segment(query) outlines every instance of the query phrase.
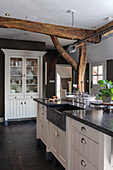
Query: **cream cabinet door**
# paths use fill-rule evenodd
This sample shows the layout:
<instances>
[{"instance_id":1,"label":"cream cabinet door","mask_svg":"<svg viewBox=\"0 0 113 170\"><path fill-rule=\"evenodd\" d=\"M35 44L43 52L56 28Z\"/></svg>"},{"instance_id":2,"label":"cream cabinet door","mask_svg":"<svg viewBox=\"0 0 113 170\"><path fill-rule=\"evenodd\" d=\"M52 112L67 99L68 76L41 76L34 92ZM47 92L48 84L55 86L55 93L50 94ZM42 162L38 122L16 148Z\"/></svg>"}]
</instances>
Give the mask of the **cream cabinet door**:
<instances>
[{"instance_id":1,"label":"cream cabinet door","mask_svg":"<svg viewBox=\"0 0 113 170\"><path fill-rule=\"evenodd\" d=\"M65 168L66 164L66 132L59 129L59 130L58 134L59 132L58 136L59 134L58 139L58 156L60 161Z\"/></svg>"},{"instance_id":2,"label":"cream cabinet door","mask_svg":"<svg viewBox=\"0 0 113 170\"><path fill-rule=\"evenodd\" d=\"M56 126L54 124L50 123L50 145L51 151L56 157L65 168L66 166L66 133Z\"/></svg>"},{"instance_id":3,"label":"cream cabinet door","mask_svg":"<svg viewBox=\"0 0 113 170\"><path fill-rule=\"evenodd\" d=\"M52 153L56 156L57 156L58 148L58 139L59 135L57 127L55 126L51 123L50 124L50 146Z\"/></svg>"},{"instance_id":4,"label":"cream cabinet door","mask_svg":"<svg viewBox=\"0 0 113 170\"><path fill-rule=\"evenodd\" d=\"M45 146L47 143L47 127L46 123L39 121L39 135L40 139L44 142Z\"/></svg>"},{"instance_id":5,"label":"cream cabinet door","mask_svg":"<svg viewBox=\"0 0 113 170\"><path fill-rule=\"evenodd\" d=\"M15 99L10 99L8 102L8 119L14 119L18 117L16 113L17 113L17 100Z\"/></svg>"}]
</instances>

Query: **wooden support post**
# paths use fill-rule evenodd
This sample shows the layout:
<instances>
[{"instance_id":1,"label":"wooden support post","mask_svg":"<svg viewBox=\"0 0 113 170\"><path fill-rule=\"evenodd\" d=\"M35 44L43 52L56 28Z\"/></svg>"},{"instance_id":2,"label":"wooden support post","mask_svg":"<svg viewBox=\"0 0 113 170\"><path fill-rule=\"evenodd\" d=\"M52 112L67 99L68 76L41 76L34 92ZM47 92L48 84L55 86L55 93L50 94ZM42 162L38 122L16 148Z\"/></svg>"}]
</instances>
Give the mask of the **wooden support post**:
<instances>
[{"instance_id":1,"label":"wooden support post","mask_svg":"<svg viewBox=\"0 0 113 170\"><path fill-rule=\"evenodd\" d=\"M57 37L53 36L51 36L51 38L55 47L61 56L67 60L73 67L76 71L77 69L77 64L73 58L62 48L59 42Z\"/></svg>"},{"instance_id":2,"label":"wooden support post","mask_svg":"<svg viewBox=\"0 0 113 170\"><path fill-rule=\"evenodd\" d=\"M84 92L84 79L86 67L87 57L87 44L85 41L84 46L80 47L80 53L79 60L79 64L78 79L79 91L82 92Z\"/></svg>"}]
</instances>

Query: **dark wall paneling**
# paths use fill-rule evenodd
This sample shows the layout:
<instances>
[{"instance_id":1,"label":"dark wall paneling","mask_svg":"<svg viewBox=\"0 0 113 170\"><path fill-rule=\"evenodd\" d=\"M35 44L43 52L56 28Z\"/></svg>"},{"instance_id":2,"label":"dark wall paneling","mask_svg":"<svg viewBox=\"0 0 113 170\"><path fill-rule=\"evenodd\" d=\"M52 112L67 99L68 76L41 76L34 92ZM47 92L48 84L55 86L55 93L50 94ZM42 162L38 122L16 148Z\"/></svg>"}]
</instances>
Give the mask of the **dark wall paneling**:
<instances>
[{"instance_id":1,"label":"dark wall paneling","mask_svg":"<svg viewBox=\"0 0 113 170\"><path fill-rule=\"evenodd\" d=\"M25 50L40 51L45 51L45 44L44 42L28 41L19 40L5 39L0 39L0 49L2 49L2 48L6 49L10 49ZM4 74L5 66L5 62L4 64L5 60L4 53L0 50L0 117L3 117L4 115L4 105L5 101L4 103L5 85L4 80L5 72Z\"/></svg>"},{"instance_id":2,"label":"dark wall paneling","mask_svg":"<svg viewBox=\"0 0 113 170\"><path fill-rule=\"evenodd\" d=\"M55 67L50 73L48 76L48 81L47 85L44 85L44 94L45 92L44 97L49 98L55 95L56 91L55 93L55 83L50 83L50 80L54 80L55 82L55 73L56 75L55 71ZM58 54L56 50L46 50L47 52L45 56L44 57L44 63L47 62L47 67L49 68L50 65L54 59ZM68 63L64 58L60 56L58 59L57 64L68 64ZM45 69L44 72L43 78L45 78ZM45 67L45 64L44 65Z\"/></svg>"},{"instance_id":3,"label":"dark wall paneling","mask_svg":"<svg viewBox=\"0 0 113 170\"><path fill-rule=\"evenodd\" d=\"M86 69L84 81L85 86L84 89L85 87L85 92L88 92L89 94L89 63L86 64Z\"/></svg>"},{"instance_id":4,"label":"dark wall paneling","mask_svg":"<svg viewBox=\"0 0 113 170\"><path fill-rule=\"evenodd\" d=\"M37 51L45 51L45 42L41 42L31 41L19 40L5 39L0 39L0 46L1 48L10 49L16 49L27 50L31 50L34 51L32 50Z\"/></svg>"},{"instance_id":5,"label":"dark wall paneling","mask_svg":"<svg viewBox=\"0 0 113 170\"><path fill-rule=\"evenodd\" d=\"M113 82L113 70L112 72L113 68L113 60L107 60L107 80L111 81L110 80Z\"/></svg>"},{"instance_id":6,"label":"dark wall paneling","mask_svg":"<svg viewBox=\"0 0 113 170\"><path fill-rule=\"evenodd\" d=\"M1 50L0 53L0 117L3 117L4 115L4 86L5 88L4 83L4 75L5 77L4 72L5 66L4 68L5 63L5 59L4 54Z\"/></svg>"}]
</instances>

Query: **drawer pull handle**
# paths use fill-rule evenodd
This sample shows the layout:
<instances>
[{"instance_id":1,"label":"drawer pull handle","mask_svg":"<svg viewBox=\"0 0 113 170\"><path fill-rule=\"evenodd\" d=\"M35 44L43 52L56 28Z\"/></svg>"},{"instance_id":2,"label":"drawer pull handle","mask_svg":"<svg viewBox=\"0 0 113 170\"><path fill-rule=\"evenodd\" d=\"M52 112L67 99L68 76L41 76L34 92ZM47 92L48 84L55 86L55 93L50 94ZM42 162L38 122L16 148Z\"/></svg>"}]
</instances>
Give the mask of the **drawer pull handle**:
<instances>
[{"instance_id":1,"label":"drawer pull handle","mask_svg":"<svg viewBox=\"0 0 113 170\"><path fill-rule=\"evenodd\" d=\"M81 142L82 144L86 144L86 140L83 138L82 137Z\"/></svg>"},{"instance_id":2,"label":"drawer pull handle","mask_svg":"<svg viewBox=\"0 0 113 170\"><path fill-rule=\"evenodd\" d=\"M85 127L81 127L81 131L84 132L86 132L86 128Z\"/></svg>"},{"instance_id":3,"label":"drawer pull handle","mask_svg":"<svg viewBox=\"0 0 113 170\"><path fill-rule=\"evenodd\" d=\"M43 128L41 129L44 129L44 125L40 126Z\"/></svg>"},{"instance_id":4,"label":"drawer pull handle","mask_svg":"<svg viewBox=\"0 0 113 170\"><path fill-rule=\"evenodd\" d=\"M81 165L85 167L86 165L85 161L83 160L81 160Z\"/></svg>"},{"instance_id":5,"label":"drawer pull handle","mask_svg":"<svg viewBox=\"0 0 113 170\"><path fill-rule=\"evenodd\" d=\"M59 134L58 131L54 131L54 134L56 137L60 135Z\"/></svg>"}]
</instances>

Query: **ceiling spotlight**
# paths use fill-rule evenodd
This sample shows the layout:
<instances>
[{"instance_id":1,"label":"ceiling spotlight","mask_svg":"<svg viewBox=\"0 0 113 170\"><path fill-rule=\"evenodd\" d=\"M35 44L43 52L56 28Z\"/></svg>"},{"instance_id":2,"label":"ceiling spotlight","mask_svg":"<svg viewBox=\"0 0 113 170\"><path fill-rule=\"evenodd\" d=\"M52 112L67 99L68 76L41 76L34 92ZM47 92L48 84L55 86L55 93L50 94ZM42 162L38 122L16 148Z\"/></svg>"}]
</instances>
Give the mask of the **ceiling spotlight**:
<instances>
[{"instance_id":1,"label":"ceiling spotlight","mask_svg":"<svg viewBox=\"0 0 113 170\"><path fill-rule=\"evenodd\" d=\"M93 26L92 29L96 29L96 26Z\"/></svg>"},{"instance_id":2,"label":"ceiling spotlight","mask_svg":"<svg viewBox=\"0 0 113 170\"><path fill-rule=\"evenodd\" d=\"M10 16L10 14L8 13L6 13L5 16Z\"/></svg>"},{"instance_id":3,"label":"ceiling spotlight","mask_svg":"<svg viewBox=\"0 0 113 170\"><path fill-rule=\"evenodd\" d=\"M107 17L103 19L107 21L112 21L113 19L113 17Z\"/></svg>"},{"instance_id":4,"label":"ceiling spotlight","mask_svg":"<svg viewBox=\"0 0 113 170\"><path fill-rule=\"evenodd\" d=\"M23 34L28 35L28 33L26 32Z\"/></svg>"}]
</instances>

